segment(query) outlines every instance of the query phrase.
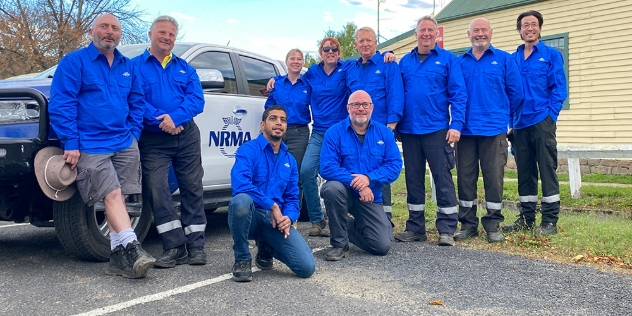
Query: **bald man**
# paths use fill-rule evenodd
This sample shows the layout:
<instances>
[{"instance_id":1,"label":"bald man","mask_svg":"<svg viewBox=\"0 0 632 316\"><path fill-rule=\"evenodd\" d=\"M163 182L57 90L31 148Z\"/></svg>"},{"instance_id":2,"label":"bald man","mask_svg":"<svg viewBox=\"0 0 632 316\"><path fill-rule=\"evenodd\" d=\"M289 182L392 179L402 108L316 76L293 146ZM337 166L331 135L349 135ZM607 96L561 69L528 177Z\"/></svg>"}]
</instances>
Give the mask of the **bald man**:
<instances>
[{"instance_id":1,"label":"bald man","mask_svg":"<svg viewBox=\"0 0 632 316\"><path fill-rule=\"evenodd\" d=\"M465 118L460 140L456 145L456 160L459 207L458 215L461 228L454 236L454 240L463 240L478 236L477 197L477 184L479 172L479 164L483 176L487 214L481 218L481 223L486 233L488 242L501 242L505 239L499 228L499 224L505 219L501 213L503 188L504 167L507 160L507 137L508 129L511 125L510 116L517 111L523 99L523 89L517 65L509 53L495 48L491 45L492 29L490 22L483 18L477 18L471 22L467 33L472 45L468 51L459 57L465 82L468 97L465 109Z\"/></svg>"},{"instance_id":2,"label":"bald man","mask_svg":"<svg viewBox=\"0 0 632 316\"><path fill-rule=\"evenodd\" d=\"M140 175L140 158L138 144L142 127L145 104L142 83L131 61L116 49L121 39L121 24L112 14L105 14L96 18L88 33L93 41L86 47L70 53L61 60L52 82L49 109L50 121L62 145L66 162L77 168L77 188L84 202L90 207L103 199L110 235L111 255L106 274L118 275L128 278L142 278L156 260L144 251L131 225L125 202L126 194L141 194Z\"/></svg>"},{"instance_id":3,"label":"bald man","mask_svg":"<svg viewBox=\"0 0 632 316\"><path fill-rule=\"evenodd\" d=\"M326 253L326 260L337 261L348 256L350 242L367 252L376 255L386 255L391 247L392 226L382 206L382 186L392 183L398 178L402 168L402 160L392 132L386 125L371 120L374 106L368 93L362 90L358 90L350 95L347 107L349 117L333 126L325 134L320 155L320 174L327 181L323 186L321 194L329 217L331 249ZM348 217L348 213L352 214L354 218Z\"/></svg>"}]
</instances>

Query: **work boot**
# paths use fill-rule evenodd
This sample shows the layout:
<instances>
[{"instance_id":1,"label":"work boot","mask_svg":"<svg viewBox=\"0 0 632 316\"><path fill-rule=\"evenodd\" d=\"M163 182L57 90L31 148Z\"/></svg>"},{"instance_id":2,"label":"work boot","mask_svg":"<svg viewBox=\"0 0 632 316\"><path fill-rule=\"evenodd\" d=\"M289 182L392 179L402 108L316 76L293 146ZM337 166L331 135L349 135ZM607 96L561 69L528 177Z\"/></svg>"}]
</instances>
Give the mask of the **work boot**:
<instances>
[{"instance_id":1,"label":"work boot","mask_svg":"<svg viewBox=\"0 0 632 316\"><path fill-rule=\"evenodd\" d=\"M404 242L420 241L421 242L427 241L427 235L424 233L415 233L411 231L406 231L394 234L394 238L399 241Z\"/></svg>"},{"instance_id":2,"label":"work boot","mask_svg":"<svg viewBox=\"0 0 632 316\"><path fill-rule=\"evenodd\" d=\"M251 260L236 260L232 268L233 280L237 282L248 282L252 281L252 275Z\"/></svg>"},{"instance_id":3,"label":"work boot","mask_svg":"<svg viewBox=\"0 0 632 316\"><path fill-rule=\"evenodd\" d=\"M330 235L330 231L327 227L327 220L323 219L321 222L317 223L312 223L312 227L309 232L309 236L314 236L329 237Z\"/></svg>"},{"instance_id":4,"label":"work boot","mask_svg":"<svg viewBox=\"0 0 632 316\"><path fill-rule=\"evenodd\" d=\"M349 248L348 244L341 248L331 248L326 254L326 260L329 261L337 261L341 260L349 255Z\"/></svg>"},{"instance_id":5,"label":"work boot","mask_svg":"<svg viewBox=\"0 0 632 316\"><path fill-rule=\"evenodd\" d=\"M505 239L504 235L499 231L495 231L493 232L487 232L487 241L490 243L499 243L504 241Z\"/></svg>"},{"instance_id":6,"label":"work boot","mask_svg":"<svg viewBox=\"0 0 632 316\"><path fill-rule=\"evenodd\" d=\"M468 230L462 229L453 236L453 239L456 241L461 241L469 239L475 237L477 237L479 234L477 230Z\"/></svg>"},{"instance_id":7,"label":"work boot","mask_svg":"<svg viewBox=\"0 0 632 316\"><path fill-rule=\"evenodd\" d=\"M258 268L262 270L269 270L273 268L273 256L269 250L269 246L266 242L258 241L257 244L258 251L255 259L255 263Z\"/></svg>"},{"instance_id":8,"label":"work boot","mask_svg":"<svg viewBox=\"0 0 632 316\"><path fill-rule=\"evenodd\" d=\"M533 221L528 221L522 216L520 216L515 222L509 225L506 225L501 227L501 231L505 233L512 233L510 232L529 230L533 229L534 224Z\"/></svg>"},{"instance_id":9,"label":"work boot","mask_svg":"<svg viewBox=\"0 0 632 316\"><path fill-rule=\"evenodd\" d=\"M138 278L145 276L148 269L152 267L156 259L151 256L143 249L141 243L136 240L128 244L125 248L125 254L129 263L132 264L133 270L135 274Z\"/></svg>"},{"instance_id":10,"label":"work boot","mask_svg":"<svg viewBox=\"0 0 632 316\"><path fill-rule=\"evenodd\" d=\"M188 253L185 244L177 247L165 250L161 256L155 261L154 266L160 268L172 268L178 265L183 264L188 262Z\"/></svg>"},{"instance_id":11,"label":"work boot","mask_svg":"<svg viewBox=\"0 0 632 316\"><path fill-rule=\"evenodd\" d=\"M557 234L557 228L555 223L541 223L541 225L536 229L535 233L537 234L546 236L551 235Z\"/></svg>"},{"instance_id":12,"label":"work boot","mask_svg":"<svg viewBox=\"0 0 632 316\"><path fill-rule=\"evenodd\" d=\"M207 262L207 256L205 252L203 247L193 247L188 249L188 264L191 265L205 265Z\"/></svg>"},{"instance_id":13,"label":"work boot","mask_svg":"<svg viewBox=\"0 0 632 316\"><path fill-rule=\"evenodd\" d=\"M106 272L107 275L116 276L122 276L126 278L139 278L133 270L133 265L129 262L125 253L125 249L122 245L118 245L115 249L111 251L109 263Z\"/></svg>"},{"instance_id":14,"label":"work boot","mask_svg":"<svg viewBox=\"0 0 632 316\"><path fill-rule=\"evenodd\" d=\"M441 246L454 246L454 239L452 235L448 234L440 234L438 241L438 245Z\"/></svg>"}]
</instances>

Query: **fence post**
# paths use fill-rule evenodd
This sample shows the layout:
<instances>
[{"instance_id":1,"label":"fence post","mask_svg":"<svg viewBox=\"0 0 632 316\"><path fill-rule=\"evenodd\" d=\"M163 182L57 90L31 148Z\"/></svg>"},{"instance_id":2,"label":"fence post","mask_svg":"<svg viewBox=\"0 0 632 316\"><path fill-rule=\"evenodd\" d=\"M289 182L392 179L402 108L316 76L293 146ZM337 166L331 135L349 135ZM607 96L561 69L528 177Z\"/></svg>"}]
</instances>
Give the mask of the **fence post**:
<instances>
[{"instance_id":1,"label":"fence post","mask_svg":"<svg viewBox=\"0 0 632 316\"><path fill-rule=\"evenodd\" d=\"M581 179L580 158L568 158L568 168L569 178L571 197L576 199L581 197Z\"/></svg>"}]
</instances>

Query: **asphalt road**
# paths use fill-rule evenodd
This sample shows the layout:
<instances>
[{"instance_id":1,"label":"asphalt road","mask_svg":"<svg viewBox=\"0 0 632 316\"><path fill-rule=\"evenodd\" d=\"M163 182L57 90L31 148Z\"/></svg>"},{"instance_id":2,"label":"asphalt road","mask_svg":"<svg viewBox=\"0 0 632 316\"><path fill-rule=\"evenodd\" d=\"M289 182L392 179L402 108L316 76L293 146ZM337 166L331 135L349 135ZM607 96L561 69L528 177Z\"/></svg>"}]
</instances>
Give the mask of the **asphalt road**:
<instances>
[{"instance_id":1,"label":"asphalt road","mask_svg":"<svg viewBox=\"0 0 632 316\"><path fill-rule=\"evenodd\" d=\"M272 271L256 271L252 283L235 283L230 278L233 257L225 210L209 216L206 247L210 263L205 266L182 265L172 269L151 269L146 279L132 280L104 275L106 264L80 261L66 255L58 241L52 228L38 228L28 225L0 224L0 315L101 315L110 313L124 315L449 315L632 315L632 276L612 274L581 266L565 265L461 247L437 247L436 242L414 243L396 243L386 257L371 256L351 245L350 257L338 262L325 262L323 249L328 246L328 239L308 237L308 243L315 251L317 271L310 279L298 279L277 260ZM143 245L151 254L158 255L162 251L160 237L151 232ZM310 224L300 222L299 230L305 237ZM430 301L441 301L444 305L429 305Z\"/></svg>"}]
</instances>

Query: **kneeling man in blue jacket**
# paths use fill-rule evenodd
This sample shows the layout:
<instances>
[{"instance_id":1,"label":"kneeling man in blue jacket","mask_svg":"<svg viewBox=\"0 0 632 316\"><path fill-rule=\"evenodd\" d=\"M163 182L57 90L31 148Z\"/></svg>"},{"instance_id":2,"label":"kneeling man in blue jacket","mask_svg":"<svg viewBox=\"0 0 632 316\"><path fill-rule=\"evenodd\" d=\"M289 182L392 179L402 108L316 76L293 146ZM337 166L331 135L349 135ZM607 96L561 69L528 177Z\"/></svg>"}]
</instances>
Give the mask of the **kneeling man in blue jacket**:
<instances>
[{"instance_id":1,"label":"kneeling man in blue jacket","mask_svg":"<svg viewBox=\"0 0 632 316\"><path fill-rule=\"evenodd\" d=\"M367 92L359 90L349 96L347 108L349 117L333 126L325 133L320 159L320 174L327 181L323 186L321 194L328 214L331 234L330 241L332 248L326 253L326 260L337 261L348 256L350 242L367 252L376 255L386 255L391 247L392 226L382 207L382 186L394 182L398 177L402 168L402 160L392 132L384 125L371 120L373 106L371 98ZM353 218L348 216L348 212L352 214Z\"/></svg>"}]
</instances>

